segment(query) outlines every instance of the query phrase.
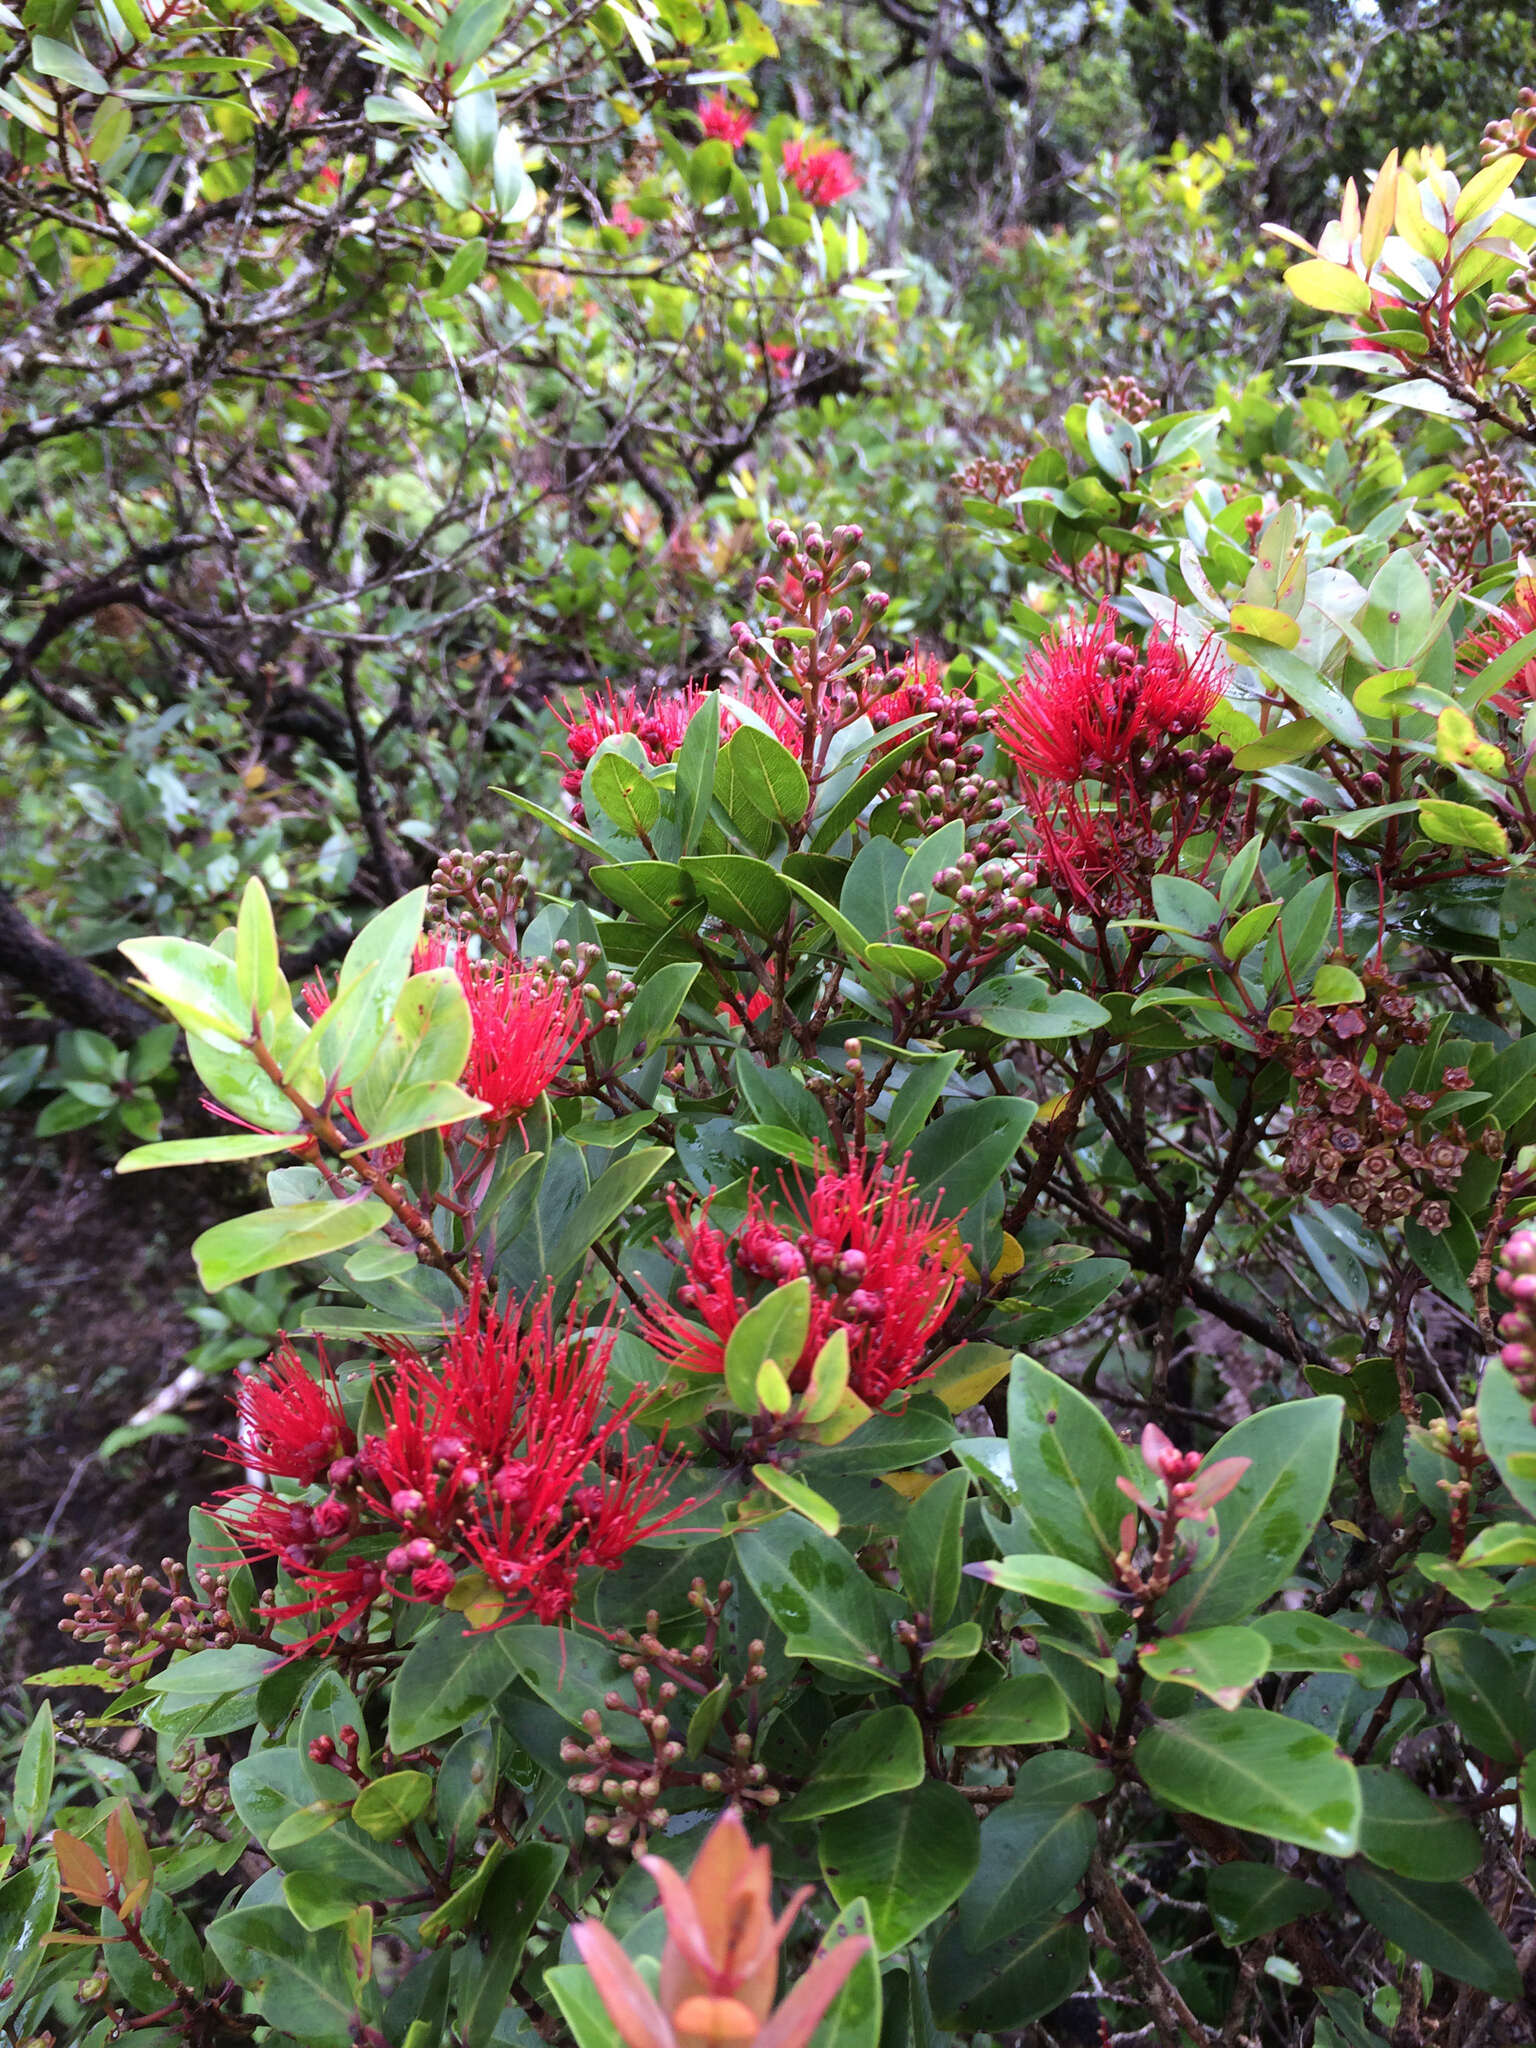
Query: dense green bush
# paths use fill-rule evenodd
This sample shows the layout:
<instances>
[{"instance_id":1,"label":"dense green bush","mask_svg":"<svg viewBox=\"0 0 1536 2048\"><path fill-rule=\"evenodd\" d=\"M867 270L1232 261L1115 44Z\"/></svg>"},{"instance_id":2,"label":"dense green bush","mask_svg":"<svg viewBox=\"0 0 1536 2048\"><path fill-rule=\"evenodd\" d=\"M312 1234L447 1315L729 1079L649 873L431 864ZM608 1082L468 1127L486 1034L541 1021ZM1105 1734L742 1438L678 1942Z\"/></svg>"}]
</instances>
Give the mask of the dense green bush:
<instances>
[{"instance_id":1,"label":"dense green bush","mask_svg":"<svg viewBox=\"0 0 1536 2048\"><path fill-rule=\"evenodd\" d=\"M1218 242L1201 162L1112 170L1115 223L1014 245L996 289L1043 297L1035 359L870 277L837 146L739 98L766 45L751 10L333 9L147 22L120 1L88 23L3 20L15 365L4 537L34 608L13 677L48 753L15 747L30 889L71 862L57 925L125 954L144 1005L179 1026L206 1106L151 1136L165 1038L131 1053L83 1030L7 1069L8 1093L52 1077L44 1127L112 1118L140 1139L118 1167L250 1170L250 1205L198 1237L212 1368L291 1325L231 1404L227 1483L193 1513L187 1559L89 1572L11 1770L0 1886L0 2019L18 2043L513 2044L925 2048L939 2036L1492 2048L1529 2039L1536 1913L1526 1856L1536 1729L1536 906L1536 609L1527 451L1536 439L1531 105L1490 130L1480 171L1394 155L1284 273L1320 384L1240 375L1263 258ZM1074 246L1111 248L1148 316L1158 208L1185 208L1177 274L1208 286L1201 409L1166 407L1194 350L1106 356L1075 396L1054 386L1080 296ZM293 972L349 882L377 913ZM556 716L520 735L497 714L523 667ZM850 336L892 380L846 412ZM94 334L90 401L63 346L84 297ZM771 513L795 479L823 522ZM72 782L95 843L55 809Z\"/></svg>"}]
</instances>

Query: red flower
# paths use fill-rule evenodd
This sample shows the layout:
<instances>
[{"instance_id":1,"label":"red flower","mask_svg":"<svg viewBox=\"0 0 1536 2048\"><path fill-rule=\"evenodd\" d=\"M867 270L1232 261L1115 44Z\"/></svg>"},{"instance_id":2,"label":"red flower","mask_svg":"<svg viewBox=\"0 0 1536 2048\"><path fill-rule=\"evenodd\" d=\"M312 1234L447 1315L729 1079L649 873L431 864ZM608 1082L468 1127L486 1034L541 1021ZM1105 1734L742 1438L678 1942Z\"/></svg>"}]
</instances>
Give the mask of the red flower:
<instances>
[{"instance_id":1,"label":"red flower","mask_svg":"<svg viewBox=\"0 0 1536 2048\"><path fill-rule=\"evenodd\" d=\"M767 1201L754 1185L745 1222L729 1237L708 1220L708 1202L696 1213L672 1206L686 1275L674 1306L655 1296L645 1317L649 1339L664 1356L687 1371L721 1374L728 1338L748 1309L770 1289L807 1274L811 1280L811 1316L807 1338L788 1376L795 1389L804 1389L821 1347L838 1328L848 1333L851 1388L873 1406L923 1373L925 1347L944 1320L960 1274L961 1253L937 1226L936 1206L921 1207L902 1167L892 1173L881 1160L857 1162L841 1173L825 1165L797 1205Z\"/></svg>"},{"instance_id":2,"label":"red flower","mask_svg":"<svg viewBox=\"0 0 1536 2048\"><path fill-rule=\"evenodd\" d=\"M605 1414L611 1334L584 1332L574 1308L563 1329L555 1327L550 1294L533 1304L521 1329L517 1302L498 1310L481 1280L447 1331L442 1357L431 1364L414 1348L396 1344L375 1368L369 1404L382 1426L358 1440L316 1422L337 1420L340 1409L316 1411L313 1381L288 1346L263 1389L262 1443L294 1447L262 1468L330 1490L296 1501L246 1488L227 1496L219 1517L244 1555L277 1560L301 1596L275 1612L323 1617L314 1640L336 1633L381 1598L444 1602L465 1567L478 1567L505 1600L500 1623L531 1616L551 1623L569 1612L581 1568L613 1569L636 1544L675 1520L693 1504L664 1505L673 1469L656 1446L633 1447L623 1439L641 1393Z\"/></svg>"},{"instance_id":3,"label":"red flower","mask_svg":"<svg viewBox=\"0 0 1536 2048\"><path fill-rule=\"evenodd\" d=\"M501 1125L523 1115L556 1079L586 1035L587 1023L581 990L543 963L472 958L462 945L452 948L441 934L431 934L418 944L413 964L417 971L452 963L463 987L472 1019L473 1039L460 1085L487 1105L486 1122Z\"/></svg>"},{"instance_id":4,"label":"red flower","mask_svg":"<svg viewBox=\"0 0 1536 2048\"><path fill-rule=\"evenodd\" d=\"M628 732L635 736L652 766L660 766L675 758L693 715L712 693L693 684L672 694L658 694L643 705L633 687L620 699L609 682L602 692L583 693L578 703L550 704L566 733L566 751L572 764L562 777L561 788L574 799L573 816L578 824L586 821L580 797L584 771L604 739ZM799 714L768 687L756 685L731 691L737 702L754 712L785 745L798 753L801 728ZM742 723L725 694L714 693L719 706L722 739L728 739Z\"/></svg>"},{"instance_id":5,"label":"red flower","mask_svg":"<svg viewBox=\"0 0 1536 2048\"><path fill-rule=\"evenodd\" d=\"M830 206L858 189L860 182L846 153L832 144L809 144L803 141L785 141L782 152L783 169L802 196L816 206Z\"/></svg>"},{"instance_id":6,"label":"red flower","mask_svg":"<svg viewBox=\"0 0 1536 2048\"><path fill-rule=\"evenodd\" d=\"M746 998L737 996L729 997L716 1006L716 1014L724 1016L728 1021L739 1025L754 1021L772 1007L773 996L765 989L758 989Z\"/></svg>"},{"instance_id":7,"label":"red flower","mask_svg":"<svg viewBox=\"0 0 1536 2048\"><path fill-rule=\"evenodd\" d=\"M322 1342L316 1341L318 1372L311 1372L286 1336L261 1367L242 1377L235 1396L239 1422L238 1441L226 1443L232 1454L250 1468L305 1485L315 1483L336 1459L350 1453L355 1439L341 1407L337 1381Z\"/></svg>"},{"instance_id":8,"label":"red flower","mask_svg":"<svg viewBox=\"0 0 1536 2048\"><path fill-rule=\"evenodd\" d=\"M621 230L629 240L634 241L643 237L648 231L650 224L634 214L627 201L619 200L611 210L610 223Z\"/></svg>"},{"instance_id":9,"label":"red flower","mask_svg":"<svg viewBox=\"0 0 1536 2048\"><path fill-rule=\"evenodd\" d=\"M1459 651L1458 668L1463 675L1475 676L1523 638L1536 630L1536 579L1523 578L1515 583L1504 606L1487 617L1479 630L1464 641ZM1536 656L1531 656L1489 701L1508 716L1519 718L1532 701L1536 701Z\"/></svg>"},{"instance_id":10,"label":"red flower","mask_svg":"<svg viewBox=\"0 0 1536 2048\"><path fill-rule=\"evenodd\" d=\"M734 152L746 139L751 129L753 116L750 110L737 104L724 94L718 94L704 100L699 109L700 125L704 138L724 140Z\"/></svg>"},{"instance_id":11,"label":"red flower","mask_svg":"<svg viewBox=\"0 0 1536 2048\"><path fill-rule=\"evenodd\" d=\"M1074 784L1086 778L1103 780L1147 752L1199 730L1222 693L1225 681L1213 650L1191 659L1155 630L1141 652L1120 637L1118 617L1106 603L1092 622L1071 620L1043 642L1003 700L996 719L1000 738L1022 773L1040 783Z\"/></svg>"}]
</instances>

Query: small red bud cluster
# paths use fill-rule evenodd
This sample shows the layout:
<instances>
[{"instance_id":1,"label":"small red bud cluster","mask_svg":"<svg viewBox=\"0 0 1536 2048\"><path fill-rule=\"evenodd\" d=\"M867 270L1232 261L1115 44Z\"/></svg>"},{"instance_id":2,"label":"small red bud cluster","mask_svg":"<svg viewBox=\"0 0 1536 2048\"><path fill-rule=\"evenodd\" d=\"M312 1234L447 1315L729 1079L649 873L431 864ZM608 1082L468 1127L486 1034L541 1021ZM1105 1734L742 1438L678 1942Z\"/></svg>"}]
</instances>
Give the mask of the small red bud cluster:
<instances>
[{"instance_id":1,"label":"small red bud cluster","mask_svg":"<svg viewBox=\"0 0 1536 2048\"><path fill-rule=\"evenodd\" d=\"M203 1597L201 1604L190 1595L187 1569L173 1559L162 1559L165 1582L147 1574L142 1566L129 1564L107 1567L99 1576L89 1568L81 1572L82 1589L64 1596L64 1605L71 1611L58 1628L77 1642L100 1642L104 1653L95 1660L96 1667L118 1680L141 1679L159 1656L172 1651L230 1647L242 1634L229 1609L229 1575L205 1568L198 1571L196 1581ZM152 1611L150 1601L166 1601L162 1611Z\"/></svg>"},{"instance_id":2,"label":"small red bud cluster","mask_svg":"<svg viewBox=\"0 0 1536 2048\"><path fill-rule=\"evenodd\" d=\"M703 1639L687 1648L669 1647L659 1636L660 1614L651 1610L639 1635L622 1632L615 1638L621 1667L630 1677L633 1705L616 1689L604 1695L605 1711L637 1722L643 1741L632 1743L610 1732L597 1708L588 1708L581 1718L585 1741L567 1737L561 1744L561 1761L575 1768L567 1786L580 1798L601 1801L607 1810L588 1815L584 1832L617 1847L644 1843L647 1831L665 1826L670 1814L662 1802L669 1792L721 1798L767 1810L780 1801L763 1764L753 1761L754 1739L748 1728L737 1725L741 1706L754 1726L757 1706L751 1696L767 1677L764 1642L748 1644L746 1673L730 1686L727 1704L698 1755L691 1759L673 1732L672 1716L718 1691L725 1682L718 1657L721 1618L734 1586L722 1580L713 1599L700 1577L693 1581L688 1601L704 1621Z\"/></svg>"}]
</instances>

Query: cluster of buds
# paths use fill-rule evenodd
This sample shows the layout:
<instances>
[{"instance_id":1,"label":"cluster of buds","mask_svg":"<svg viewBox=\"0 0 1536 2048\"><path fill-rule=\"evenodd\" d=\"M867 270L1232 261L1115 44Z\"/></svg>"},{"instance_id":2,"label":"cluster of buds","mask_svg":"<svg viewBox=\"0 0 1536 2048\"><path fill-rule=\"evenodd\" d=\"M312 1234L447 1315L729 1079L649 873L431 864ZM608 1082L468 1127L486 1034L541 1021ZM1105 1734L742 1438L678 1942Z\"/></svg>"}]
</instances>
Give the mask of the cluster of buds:
<instances>
[{"instance_id":1,"label":"cluster of buds","mask_svg":"<svg viewBox=\"0 0 1536 2048\"><path fill-rule=\"evenodd\" d=\"M1467 1405L1454 1416L1433 1417L1428 1423L1412 1425L1412 1434L1442 1458L1456 1466L1455 1478L1442 1478L1436 1483L1448 1500L1449 1557L1458 1561L1466 1548L1470 1519L1482 1476L1489 1474L1490 1465L1482 1445L1480 1427L1475 1405Z\"/></svg>"},{"instance_id":2,"label":"cluster of buds","mask_svg":"<svg viewBox=\"0 0 1536 2048\"><path fill-rule=\"evenodd\" d=\"M921 1206L903 1168L888 1172L883 1159L854 1158L844 1170L823 1161L808 1188L801 1180L796 1202L769 1200L754 1182L744 1222L729 1236L709 1221L707 1200L696 1213L668 1196L680 1249L675 1259L685 1275L674 1304L654 1294L645 1312L645 1335L660 1353L683 1370L723 1377L730 1335L757 1300L803 1275L811 1280L809 1325L798 1358L777 1360L791 1391L804 1392L823 1348L838 1330L848 1337L849 1387L873 1407L923 1373L931 1340L947 1316L960 1276L961 1258L952 1235L938 1224L937 1205Z\"/></svg>"},{"instance_id":3,"label":"cluster of buds","mask_svg":"<svg viewBox=\"0 0 1536 2048\"><path fill-rule=\"evenodd\" d=\"M228 1760L218 1756L195 1739L189 1739L171 1757L171 1772L183 1778L178 1798L179 1805L211 1822L230 1811L232 1803L227 1781Z\"/></svg>"},{"instance_id":4,"label":"cluster of buds","mask_svg":"<svg viewBox=\"0 0 1536 2048\"><path fill-rule=\"evenodd\" d=\"M690 1760L673 1730L672 1714L718 1692L726 1682L717 1662L720 1619L733 1589L731 1581L722 1581L712 1599L702 1579L694 1580L689 1602L705 1619L705 1637L687 1649L669 1647L659 1638L659 1616L653 1609L639 1635L621 1631L615 1639L633 1691L633 1704L615 1689L604 1695L605 1710L637 1722L642 1740L628 1745L614 1737L595 1708L581 1717L587 1740L564 1739L561 1760L575 1767L568 1789L585 1800L601 1800L607 1810L588 1816L585 1832L617 1848L644 1842L648 1831L664 1826L670 1816L664 1798L679 1791L721 1797L766 1810L778 1804L780 1793L767 1782L767 1767L753 1760L757 1688L766 1680L765 1645L757 1640L747 1646L748 1665L741 1679L731 1683L724 1709L697 1757ZM744 1707L749 1727L738 1726L738 1709Z\"/></svg>"},{"instance_id":5,"label":"cluster of buds","mask_svg":"<svg viewBox=\"0 0 1536 2048\"><path fill-rule=\"evenodd\" d=\"M1460 473L1447 480L1443 491L1453 502L1454 509L1437 513L1427 522L1437 550L1458 577L1489 568L1503 551L1496 547L1496 536L1502 531L1514 553L1529 552L1536 544L1536 505L1527 482L1494 455L1473 454L1467 458ZM1512 298L1496 311L1536 313L1536 305Z\"/></svg>"},{"instance_id":6,"label":"cluster of buds","mask_svg":"<svg viewBox=\"0 0 1536 2048\"><path fill-rule=\"evenodd\" d=\"M1140 384L1134 375L1129 373L1105 378L1100 384L1083 392L1084 402L1090 404L1097 400L1122 419L1133 424L1138 424L1154 417L1158 410L1158 403Z\"/></svg>"},{"instance_id":7,"label":"cluster of buds","mask_svg":"<svg viewBox=\"0 0 1536 2048\"><path fill-rule=\"evenodd\" d=\"M428 924L440 926L459 940L478 940L487 954L515 955L517 923L529 885L523 871L524 857L520 852L470 852L454 848L443 855L435 866L429 887L426 912Z\"/></svg>"},{"instance_id":8,"label":"cluster of buds","mask_svg":"<svg viewBox=\"0 0 1536 2048\"><path fill-rule=\"evenodd\" d=\"M230 1583L228 1573L201 1567L195 1576L202 1603L191 1596L186 1568L169 1557L161 1562L165 1583L133 1564L108 1566L99 1576L89 1567L81 1572L82 1589L64 1596L64 1606L72 1611L57 1626L77 1643L100 1642L102 1649L94 1664L115 1680L130 1681L143 1677L158 1656L177 1650L223 1649L244 1638L229 1609ZM156 1612L151 1601L168 1603Z\"/></svg>"},{"instance_id":9,"label":"cluster of buds","mask_svg":"<svg viewBox=\"0 0 1536 2048\"><path fill-rule=\"evenodd\" d=\"M1428 1027L1416 1018L1413 998L1385 971L1365 970L1365 1000L1324 1009L1304 1002L1294 1008L1287 1031L1265 1033L1262 1049L1286 1064L1296 1078L1298 1110L1282 1140L1285 1185L1327 1204L1347 1204L1373 1228L1412 1216L1433 1235L1445 1231L1452 1217L1443 1196L1456 1189L1473 1143L1456 1115L1430 1120L1443 1098L1471 1086L1467 1069L1446 1069L1438 1088L1392 1094L1381 1078L1390 1057L1400 1046L1422 1044ZM1503 1150L1502 1134L1491 1125L1478 1140L1493 1157Z\"/></svg>"},{"instance_id":10,"label":"cluster of buds","mask_svg":"<svg viewBox=\"0 0 1536 2048\"><path fill-rule=\"evenodd\" d=\"M655 1995L615 1937L597 1920L580 1921L572 1936L624 2048L804 2048L869 1943L867 1936L852 1936L821 1952L775 2009L781 1947L812 1888L797 1890L776 1919L772 1911L772 1860L768 1848L752 1849L738 1810L730 1807L710 1831L686 1879L661 1858L640 1859L657 1884L668 1928Z\"/></svg>"},{"instance_id":11,"label":"cluster of buds","mask_svg":"<svg viewBox=\"0 0 1536 2048\"><path fill-rule=\"evenodd\" d=\"M390 1599L445 1604L466 1567L474 1576L477 1611L489 1606L496 1621L557 1622L570 1612L580 1568L614 1569L637 1543L676 1520L693 1502L663 1506L672 1471L656 1447L631 1447L626 1431L643 1391L607 1414L606 1371L613 1334L583 1330L574 1306L563 1328L556 1327L550 1292L528 1303L525 1327L516 1301L497 1309L479 1275L433 1364L402 1343L372 1367L364 1413L377 1421L363 1434L350 1423L322 1346L313 1373L288 1343L240 1385L241 1435L229 1449L240 1461L304 1491L297 1497L244 1487L227 1496L218 1516L242 1552L279 1563L299 1597L263 1609L272 1619L317 1616L316 1640L333 1635Z\"/></svg>"},{"instance_id":12,"label":"cluster of buds","mask_svg":"<svg viewBox=\"0 0 1536 2048\"><path fill-rule=\"evenodd\" d=\"M340 1727L334 1737L327 1733L312 1739L307 1747L310 1761L318 1765L334 1768L360 1786L368 1783L368 1778L359 1761L361 1742L360 1732L351 1724Z\"/></svg>"},{"instance_id":13,"label":"cluster of buds","mask_svg":"<svg viewBox=\"0 0 1536 2048\"><path fill-rule=\"evenodd\" d=\"M936 873L931 892L914 892L893 912L900 937L931 952L951 965L983 973L1022 942L1044 913L1029 896L1038 881L1037 871L1021 859L984 858L969 850L952 866Z\"/></svg>"},{"instance_id":14,"label":"cluster of buds","mask_svg":"<svg viewBox=\"0 0 1536 2048\"><path fill-rule=\"evenodd\" d=\"M769 528L769 540L783 560L777 575L762 574L754 584L757 596L776 607L765 616L760 634L743 620L729 628L740 661L752 674L756 691L780 696L795 707L801 760L819 767L831 734L860 713L859 673L876 658L868 637L891 603L887 593L868 588L872 567L857 554L864 530L856 525L836 525L828 536L814 521L798 533L780 521ZM775 665L786 679L775 678Z\"/></svg>"},{"instance_id":15,"label":"cluster of buds","mask_svg":"<svg viewBox=\"0 0 1536 2048\"><path fill-rule=\"evenodd\" d=\"M1502 1247L1495 1285L1511 1305L1500 1319L1498 1330L1503 1343L1499 1356L1525 1400L1531 1401L1531 1421L1536 1427L1536 1229L1524 1225L1513 1232Z\"/></svg>"},{"instance_id":16,"label":"cluster of buds","mask_svg":"<svg viewBox=\"0 0 1536 2048\"><path fill-rule=\"evenodd\" d=\"M1004 458L976 457L952 474L950 481L954 488L969 497L982 498L997 506L1021 488L1031 458L1027 454L1018 453Z\"/></svg>"},{"instance_id":17,"label":"cluster of buds","mask_svg":"<svg viewBox=\"0 0 1536 2048\"><path fill-rule=\"evenodd\" d=\"M1480 144L1481 153L1485 163L1512 153L1536 161L1536 86L1519 89L1514 110L1509 117L1492 120L1486 124Z\"/></svg>"}]
</instances>

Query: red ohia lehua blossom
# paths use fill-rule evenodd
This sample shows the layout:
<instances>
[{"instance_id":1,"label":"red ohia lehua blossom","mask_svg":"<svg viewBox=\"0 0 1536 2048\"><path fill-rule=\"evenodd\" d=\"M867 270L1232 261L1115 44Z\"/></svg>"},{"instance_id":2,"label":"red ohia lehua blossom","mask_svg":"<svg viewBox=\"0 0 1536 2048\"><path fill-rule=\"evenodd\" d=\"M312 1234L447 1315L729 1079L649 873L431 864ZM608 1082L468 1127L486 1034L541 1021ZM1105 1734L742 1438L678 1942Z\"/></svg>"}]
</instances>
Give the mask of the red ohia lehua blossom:
<instances>
[{"instance_id":1,"label":"red ohia lehua blossom","mask_svg":"<svg viewBox=\"0 0 1536 2048\"><path fill-rule=\"evenodd\" d=\"M796 1362L780 1361L794 1390L806 1387L818 1352L837 1329L847 1333L852 1391L873 1407L921 1375L928 1343L945 1318L959 1279L963 1254L937 1220L937 1205L921 1206L903 1167L891 1171L878 1159L855 1161L841 1171L825 1161L808 1188L801 1179L796 1202L769 1200L754 1182L744 1223L729 1235L709 1221L709 1201L694 1211L671 1201L685 1277L673 1305L655 1296L645 1314L647 1335L661 1354L687 1371L722 1375L728 1338L750 1307L774 1289L806 1274L812 1283L809 1332Z\"/></svg>"},{"instance_id":2,"label":"red ohia lehua blossom","mask_svg":"<svg viewBox=\"0 0 1536 2048\"><path fill-rule=\"evenodd\" d=\"M473 1037L460 1085L487 1105L486 1123L503 1125L523 1115L560 1075L589 1029L581 989L544 962L472 958L462 945L453 945L440 934L431 934L416 947L415 969L453 964L472 1015Z\"/></svg>"},{"instance_id":3,"label":"red ohia lehua blossom","mask_svg":"<svg viewBox=\"0 0 1536 2048\"><path fill-rule=\"evenodd\" d=\"M827 207L850 195L859 188L860 181L847 154L830 143L815 144L791 139L782 145L783 171L804 198L816 206Z\"/></svg>"},{"instance_id":4,"label":"red ohia lehua blossom","mask_svg":"<svg viewBox=\"0 0 1536 2048\"><path fill-rule=\"evenodd\" d=\"M565 747L570 765L560 780L563 791L572 799L575 822L585 823L585 810L580 800L584 772L604 739L627 733L638 739L649 764L659 767L675 758L694 714L712 694L719 707L722 739L728 739L743 722L733 707L733 701L756 715L791 751L798 751L801 730L799 713L769 688L758 686L735 690L729 695L693 686L642 701L633 687L620 698L610 682L602 691L584 692L578 701L550 705L566 733Z\"/></svg>"},{"instance_id":5,"label":"red ohia lehua blossom","mask_svg":"<svg viewBox=\"0 0 1536 2048\"><path fill-rule=\"evenodd\" d=\"M1459 651L1457 668L1465 675L1475 676L1536 629L1536 579L1522 578L1515 583L1503 606L1486 617L1478 631L1468 636ZM1536 698L1536 655L1530 656L1488 701L1509 717L1520 718Z\"/></svg>"},{"instance_id":6,"label":"red ohia lehua blossom","mask_svg":"<svg viewBox=\"0 0 1536 2048\"><path fill-rule=\"evenodd\" d=\"M635 214L627 201L621 199L611 208L610 223L623 232L629 240L634 241L643 237L649 230L650 223Z\"/></svg>"},{"instance_id":7,"label":"red ohia lehua blossom","mask_svg":"<svg viewBox=\"0 0 1536 2048\"><path fill-rule=\"evenodd\" d=\"M723 93L704 99L698 111L703 138L724 140L734 152L745 141L751 129L753 116L750 110L737 104Z\"/></svg>"},{"instance_id":8,"label":"red ohia lehua blossom","mask_svg":"<svg viewBox=\"0 0 1536 2048\"><path fill-rule=\"evenodd\" d=\"M1090 622L1071 619L1044 640L1002 700L997 719L998 736L1023 775L1039 783L1074 784L1086 779L1105 780L1148 752L1199 731L1222 694L1226 680L1213 642L1192 659L1154 629L1140 652L1121 636L1120 620L1107 603Z\"/></svg>"},{"instance_id":9,"label":"red ohia lehua blossom","mask_svg":"<svg viewBox=\"0 0 1536 2048\"><path fill-rule=\"evenodd\" d=\"M288 1343L242 1389L242 1408L263 1469L310 1489L295 1499L243 1487L222 1498L218 1517L246 1556L276 1559L292 1581L298 1597L276 1608L279 1617L316 1616L311 1642L333 1635L383 1599L444 1602L463 1568L478 1569L503 1602L497 1624L529 1617L552 1624L570 1612L580 1569L613 1569L638 1542L674 1521L693 1504L665 1505L674 1467L657 1445L632 1446L626 1434L641 1393L607 1413L606 1374L613 1336L583 1329L574 1311L557 1327L550 1296L499 1308L479 1276L432 1363L411 1347L396 1344L371 1369L370 1398L362 1412L379 1417L378 1427L356 1436L346 1425L332 1383L310 1379Z\"/></svg>"}]
</instances>

